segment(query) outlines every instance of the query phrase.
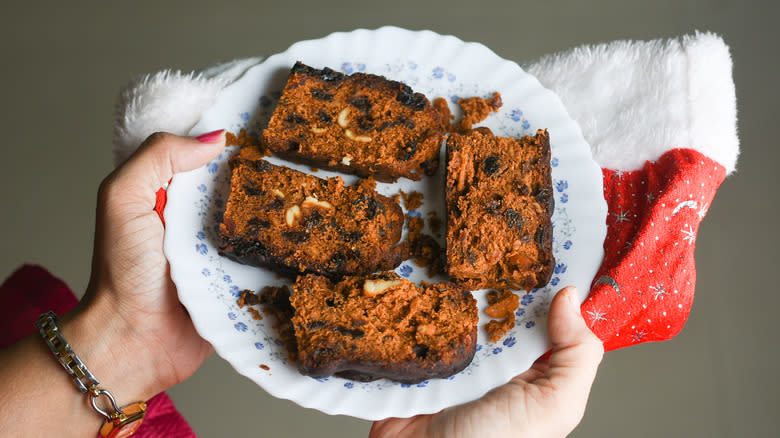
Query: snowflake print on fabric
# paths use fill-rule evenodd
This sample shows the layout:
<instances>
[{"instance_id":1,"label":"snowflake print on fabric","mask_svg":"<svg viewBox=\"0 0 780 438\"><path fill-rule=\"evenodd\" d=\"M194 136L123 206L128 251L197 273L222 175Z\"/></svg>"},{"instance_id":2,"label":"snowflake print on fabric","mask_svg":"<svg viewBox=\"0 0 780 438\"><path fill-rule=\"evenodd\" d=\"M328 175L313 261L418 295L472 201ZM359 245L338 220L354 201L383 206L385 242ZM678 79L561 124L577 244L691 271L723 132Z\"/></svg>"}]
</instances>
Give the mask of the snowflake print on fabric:
<instances>
[{"instance_id":1,"label":"snowflake print on fabric","mask_svg":"<svg viewBox=\"0 0 780 438\"><path fill-rule=\"evenodd\" d=\"M697 214L701 220L702 219L705 217L708 210L709 205L710 204L705 202L705 203L702 204L697 212Z\"/></svg>"},{"instance_id":2,"label":"snowflake print on fabric","mask_svg":"<svg viewBox=\"0 0 780 438\"><path fill-rule=\"evenodd\" d=\"M653 295L655 300L659 299L659 298L663 299L663 296L667 293L664 289L663 283L661 283L655 286L650 286L650 289L653 290Z\"/></svg>"},{"instance_id":3,"label":"snowflake print on fabric","mask_svg":"<svg viewBox=\"0 0 780 438\"><path fill-rule=\"evenodd\" d=\"M620 208L619 212L610 213L615 217L615 222L618 223L625 222L629 222L630 220L628 217L630 211L624 211Z\"/></svg>"},{"instance_id":4,"label":"snowflake print on fabric","mask_svg":"<svg viewBox=\"0 0 780 438\"><path fill-rule=\"evenodd\" d=\"M696 231L687 224L686 223L684 229L680 230L683 234L684 235L683 240L688 242L689 245L694 243L696 235Z\"/></svg>"},{"instance_id":5,"label":"snowflake print on fabric","mask_svg":"<svg viewBox=\"0 0 780 438\"><path fill-rule=\"evenodd\" d=\"M640 330L632 335L632 340L635 342L641 342L642 340L647 334L644 330Z\"/></svg>"},{"instance_id":6,"label":"snowflake print on fabric","mask_svg":"<svg viewBox=\"0 0 780 438\"><path fill-rule=\"evenodd\" d=\"M586 311L586 313L590 318L591 322L591 326L592 325L599 321L606 321L605 317L606 313L601 312L597 311Z\"/></svg>"}]
</instances>

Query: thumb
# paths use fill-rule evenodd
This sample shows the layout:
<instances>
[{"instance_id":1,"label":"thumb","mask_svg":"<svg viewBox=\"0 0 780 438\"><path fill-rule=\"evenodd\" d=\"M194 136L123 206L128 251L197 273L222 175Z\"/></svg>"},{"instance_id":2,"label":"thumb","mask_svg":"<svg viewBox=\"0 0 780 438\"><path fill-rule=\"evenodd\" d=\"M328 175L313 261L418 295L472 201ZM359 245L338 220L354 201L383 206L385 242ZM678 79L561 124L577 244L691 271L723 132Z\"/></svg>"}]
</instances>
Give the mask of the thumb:
<instances>
[{"instance_id":1,"label":"thumb","mask_svg":"<svg viewBox=\"0 0 780 438\"><path fill-rule=\"evenodd\" d=\"M161 187L170 180L175 173L193 170L206 164L220 153L225 145L225 129L204 134L197 137L185 137L163 132L154 133L145 140L138 149L115 173L114 183L127 191L140 195L147 199L154 199L154 193Z\"/></svg>"},{"instance_id":2,"label":"thumb","mask_svg":"<svg viewBox=\"0 0 780 438\"><path fill-rule=\"evenodd\" d=\"M573 287L566 287L557 294L551 304L548 322L549 332L552 344L552 351L548 362L549 367L545 374L551 385L562 393L561 396L567 398L581 407L580 417L584 410L591 387L595 378L598 366L603 356L604 349L601 341L590 330L580 312L580 302L577 289Z\"/></svg>"}]
</instances>

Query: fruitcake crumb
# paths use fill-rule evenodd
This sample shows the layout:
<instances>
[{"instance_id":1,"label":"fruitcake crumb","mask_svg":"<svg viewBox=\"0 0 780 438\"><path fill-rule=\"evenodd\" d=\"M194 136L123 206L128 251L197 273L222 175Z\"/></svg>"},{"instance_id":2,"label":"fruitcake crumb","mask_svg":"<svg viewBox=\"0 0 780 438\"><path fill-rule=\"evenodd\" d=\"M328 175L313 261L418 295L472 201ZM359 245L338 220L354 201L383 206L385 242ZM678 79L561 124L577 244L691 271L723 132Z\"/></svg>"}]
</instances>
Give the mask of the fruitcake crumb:
<instances>
[{"instance_id":1,"label":"fruitcake crumb","mask_svg":"<svg viewBox=\"0 0 780 438\"><path fill-rule=\"evenodd\" d=\"M510 290L504 290L500 292L494 290L487 293L488 306L485 311L487 315L493 318L504 318L514 314L519 305L519 296Z\"/></svg>"},{"instance_id":2,"label":"fruitcake crumb","mask_svg":"<svg viewBox=\"0 0 780 438\"><path fill-rule=\"evenodd\" d=\"M408 234L410 242L416 239L422 231L424 226L424 222L422 218L416 217L411 217L407 215L407 222Z\"/></svg>"},{"instance_id":3,"label":"fruitcake crumb","mask_svg":"<svg viewBox=\"0 0 780 438\"><path fill-rule=\"evenodd\" d=\"M252 316L254 320L262 320L263 318L263 316L257 309L250 307L246 309L248 310L248 311Z\"/></svg>"},{"instance_id":4,"label":"fruitcake crumb","mask_svg":"<svg viewBox=\"0 0 780 438\"><path fill-rule=\"evenodd\" d=\"M279 339L283 344L288 352L288 358L291 362L295 362L297 358L297 344L295 338L294 329L292 323L293 310L289 300L290 294L290 290L288 286L275 287L273 286L266 286L258 293L248 290L242 291L238 299L238 303L239 307L257 305L262 305L262 312L274 319L272 326L279 335ZM248 308L249 312L257 319L262 319L262 316L256 308Z\"/></svg>"},{"instance_id":5,"label":"fruitcake crumb","mask_svg":"<svg viewBox=\"0 0 780 438\"><path fill-rule=\"evenodd\" d=\"M499 340L510 330L515 326L515 317L508 317L500 320L492 320L485 324L485 328L488 334L489 342L495 343Z\"/></svg>"},{"instance_id":6,"label":"fruitcake crumb","mask_svg":"<svg viewBox=\"0 0 780 438\"><path fill-rule=\"evenodd\" d=\"M404 203L404 207L407 211L411 210L415 210L421 206L422 206L423 194L417 191L413 191L407 194L402 190L398 191Z\"/></svg>"},{"instance_id":7,"label":"fruitcake crumb","mask_svg":"<svg viewBox=\"0 0 780 438\"><path fill-rule=\"evenodd\" d=\"M260 303L259 297L251 290L247 289L241 291L237 303L239 307L243 309L244 305L255 305Z\"/></svg>"},{"instance_id":8,"label":"fruitcake crumb","mask_svg":"<svg viewBox=\"0 0 780 438\"><path fill-rule=\"evenodd\" d=\"M463 112L463 116L459 122L452 127L453 131L460 132L465 132L471 130L473 124L478 123L486 119L491 112L497 112L502 105L500 93L494 92L492 97L488 99L484 99L480 97L459 98L457 102Z\"/></svg>"},{"instance_id":9,"label":"fruitcake crumb","mask_svg":"<svg viewBox=\"0 0 780 438\"><path fill-rule=\"evenodd\" d=\"M226 146L254 147L261 152L261 155L266 156L270 156L270 152L265 148L263 147L262 140L258 137L248 134L245 128L242 128L237 135L227 131L225 135L226 139L225 142Z\"/></svg>"},{"instance_id":10,"label":"fruitcake crumb","mask_svg":"<svg viewBox=\"0 0 780 438\"><path fill-rule=\"evenodd\" d=\"M438 97L433 100L432 105L433 103L434 110L440 114L442 120L448 123L455 118L454 117L451 112L447 103L446 98Z\"/></svg>"},{"instance_id":11,"label":"fruitcake crumb","mask_svg":"<svg viewBox=\"0 0 780 438\"><path fill-rule=\"evenodd\" d=\"M426 268L429 276L434 276L444 271L444 251L440 244L431 236L422 232L424 225L424 220L419 217L413 217L406 214L408 234L407 237L410 246L412 258L418 266Z\"/></svg>"},{"instance_id":12,"label":"fruitcake crumb","mask_svg":"<svg viewBox=\"0 0 780 438\"><path fill-rule=\"evenodd\" d=\"M519 296L509 290L504 290L500 291L492 290L485 295L489 306L485 309L485 313L492 318L496 318L485 324L485 328L489 336L489 342L496 342L510 330L515 326L515 317L514 313L519 306Z\"/></svg>"},{"instance_id":13,"label":"fruitcake crumb","mask_svg":"<svg viewBox=\"0 0 780 438\"><path fill-rule=\"evenodd\" d=\"M298 350L292 320L294 311L290 302L290 298L291 290L287 285L279 287L267 286L262 289L260 299L262 305L265 311L272 313L276 321L273 327L279 334L279 339L285 346L288 352L288 359L292 362L296 362L298 355Z\"/></svg>"},{"instance_id":14,"label":"fruitcake crumb","mask_svg":"<svg viewBox=\"0 0 780 438\"><path fill-rule=\"evenodd\" d=\"M424 233L419 233L416 238L410 241L412 255L415 263L419 266L427 268L428 276L432 277L444 271L445 263L443 247L432 237Z\"/></svg>"}]
</instances>

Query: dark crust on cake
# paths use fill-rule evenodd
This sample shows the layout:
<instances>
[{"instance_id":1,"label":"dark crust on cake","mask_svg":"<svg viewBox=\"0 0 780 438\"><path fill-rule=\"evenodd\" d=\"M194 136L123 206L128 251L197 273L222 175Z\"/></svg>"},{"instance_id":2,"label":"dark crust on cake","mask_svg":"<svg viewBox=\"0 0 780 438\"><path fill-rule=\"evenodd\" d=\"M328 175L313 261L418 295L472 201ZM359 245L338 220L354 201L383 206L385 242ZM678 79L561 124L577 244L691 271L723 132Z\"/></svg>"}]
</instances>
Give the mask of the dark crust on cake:
<instances>
[{"instance_id":1,"label":"dark crust on cake","mask_svg":"<svg viewBox=\"0 0 780 438\"><path fill-rule=\"evenodd\" d=\"M256 154L243 149L239 154L231 159L231 191L219 230L220 245L218 250L220 254L240 263L270 268L280 274L292 278L301 273L316 273L334 278L346 275L364 275L383 270L393 269L408 257L408 244L400 241L404 217L400 206L390 198L380 195L373 190L368 180L352 186L344 186L340 178L322 179L282 166L276 166L262 159ZM330 204L332 208L323 208L306 201L307 196ZM295 207L299 210L291 225L287 223L287 211ZM284 198L274 194L274 189L284 193Z\"/></svg>"},{"instance_id":2,"label":"dark crust on cake","mask_svg":"<svg viewBox=\"0 0 780 438\"><path fill-rule=\"evenodd\" d=\"M554 208L551 174L549 136L546 130L539 130L536 135L515 139L495 136L485 127L463 134L452 133L447 143L446 205L447 209L447 270L453 280L471 289L494 288L530 289L546 285L551 278L555 262L552 251L552 229L551 218Z\"/></svg>"},{"instance_id":3,"label":"dark crust on cake","mask_svg":"<svg viewBox=\"0 0 780 438\"><path fill-rule=\"evenodd\" d=\"M389 80L382 76L364 73L344 74L327 68L317 69L297 62L292 68L278 105L263 135L264 144L276 155L291 161L366 177L370 176L381 182L392 182L402 177L420 181L423 174L432 175L439 166L439 150L449 123L433 107L426 97L400 82ZM345 108L347 112L343 120L338 117ZM339 123L346 120L346 126Z\"/></svg>"},{"instance_id":4,"label":"dark crust on cake","mask_svg":"<svg viewBox=\"0 0 780 438\"><path fill-rule=\"evenodd\" d=\"M365 278L347 277L337 285L324 277L311 275L299 277L294 286L291 300L296 313L293 319L298 347L298 366L301 373L317 378L333 375L360 381L367 381L383 378L410 384L433 378L444 378L461 371L471 362L476 351L478 314L476 302L468 290L452 283L429 284L424 282L418 287L390 271ZM400 284L390 287L375 297L366 297L362 290L365 280L400 280ZM393 311L400 308L407 312L406 320ZM386 315L399 321L382 320L377 315ZM376 341L376 336L385 336L386 342ZM431 306L423 308L421 302Z\"/></svg>"}]
</instances>

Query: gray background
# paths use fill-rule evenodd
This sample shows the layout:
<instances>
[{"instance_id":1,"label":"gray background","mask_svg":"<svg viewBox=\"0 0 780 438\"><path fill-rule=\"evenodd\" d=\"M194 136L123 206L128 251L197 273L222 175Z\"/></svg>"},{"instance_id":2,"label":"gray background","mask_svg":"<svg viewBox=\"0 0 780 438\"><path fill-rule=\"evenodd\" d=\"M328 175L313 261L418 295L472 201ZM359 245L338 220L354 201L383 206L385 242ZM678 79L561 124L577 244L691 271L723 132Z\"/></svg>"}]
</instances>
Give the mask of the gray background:
<instances>
[{"instance_id":1,"label":"gray background","mask_svg":"<svg viewBox=\"0 0 780 438\"><path fill-rule=\"evenodd\" d=\"M299 0L295 2L133 2L52 2L47 7L31 1L5 8L0 18L0 91L0 130L4 144L0 170L1 225L0 278L25 262L43 264L81 295L89 276L96 187L112 168L111 147L112 112L119 88L132 76L167 68L188 71L235 58L280 52L297 40L322 37L331 32L392 24L412 29L429 29L487 45L504 58L521 62L578 45L622 39L651 39L707 30L721 34L732 49L742 151L737 172L725 181L701 226L697 242L698 287L692 314L683 332L670 342L643 345L606 354L584 420L572 436L695 437L778 436L780 396L777 372L780 295L777 290L778 234L777 162L780 155L776 131L780 27L780 5L777 1L745 2L720 0L680 1L489 1L462 3L436 1L386 1L375 5L365 1ZM270 397L216 356L211 358L191 379L169 391L178 406L200 436L288 436L357 437L366 435L370 423L350 418L329 416Z\"/></svg>"}]
</instances>

